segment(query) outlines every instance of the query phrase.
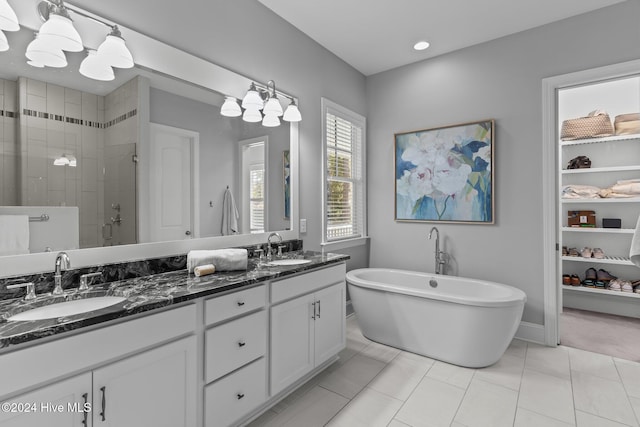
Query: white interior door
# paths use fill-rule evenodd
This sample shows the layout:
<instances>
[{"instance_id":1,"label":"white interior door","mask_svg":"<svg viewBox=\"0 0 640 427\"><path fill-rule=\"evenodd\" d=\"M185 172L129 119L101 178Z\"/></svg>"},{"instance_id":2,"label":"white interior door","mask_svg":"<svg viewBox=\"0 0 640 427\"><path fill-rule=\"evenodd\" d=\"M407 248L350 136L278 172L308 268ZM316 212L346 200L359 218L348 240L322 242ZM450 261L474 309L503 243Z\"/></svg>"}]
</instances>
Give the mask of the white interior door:
<instances>
[{"instance_id":1,"label":"white interior door","mask_svg":"<svg viewBox=\"0 0 640 427\"><path fill-rule=\"evenodd\" d=\"M198 180L193 178L197 175L197 148L199 137L198 133L182 129L156 124L151 124L150 187L151 206L150 217L151 226L150 235L150 241L162 241L188 239L198 236L197 223L198 202L196 189Z\"/></svg>"}]
</instances>

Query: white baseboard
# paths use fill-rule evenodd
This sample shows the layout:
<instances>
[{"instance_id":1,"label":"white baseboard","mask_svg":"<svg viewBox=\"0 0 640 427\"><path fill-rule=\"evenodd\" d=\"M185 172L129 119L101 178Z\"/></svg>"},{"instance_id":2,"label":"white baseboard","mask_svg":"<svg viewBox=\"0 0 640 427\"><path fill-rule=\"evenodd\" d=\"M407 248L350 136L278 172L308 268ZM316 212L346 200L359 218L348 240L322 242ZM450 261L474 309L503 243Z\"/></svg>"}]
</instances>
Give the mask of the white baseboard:
<instances>
[{"instance_id":1,"label":"white baseboard","mask_svg":"<svg viewBox=\"0 0 640 427\"><path fill-rule=\"evenodd\" d=\"M522 321L516 333L515 338L540 344L545 346L545 331L544 326L528 322Z\"/></svg>"}]
</instances>

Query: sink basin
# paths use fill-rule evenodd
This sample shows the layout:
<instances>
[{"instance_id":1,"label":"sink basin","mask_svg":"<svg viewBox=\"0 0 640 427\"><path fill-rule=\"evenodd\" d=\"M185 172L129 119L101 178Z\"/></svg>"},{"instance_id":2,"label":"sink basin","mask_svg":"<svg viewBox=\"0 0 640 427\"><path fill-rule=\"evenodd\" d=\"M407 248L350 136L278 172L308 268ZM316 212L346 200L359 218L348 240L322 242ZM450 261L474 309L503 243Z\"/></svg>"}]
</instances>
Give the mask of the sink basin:
<instances>
[{"instance_id":1,"label":"sink basin","mask_svg":"<svg viewBox=\"0 0 640 427\"><path fill-rule=\"evenodd\" d=\"M14 315L8 318L7 321L30 321L55 318L74 315L88 312L108 307L117 304L126 300L126 298L117 296L103 296L99 297L80 299L57 303L31 309Z\"/></svg>"},{"instance_id":2,"label":"sink basin","mask_svg":"<svg viewBox=\"0 0 640 427\"><path fill-rule=\"evenodd\" d=\"M311 262L311 260L305 259L282 259L280 260L275 260L268 263L268 265L273 266L290 266L295 265L306 264Z\"/></svg>"}]
</instances>

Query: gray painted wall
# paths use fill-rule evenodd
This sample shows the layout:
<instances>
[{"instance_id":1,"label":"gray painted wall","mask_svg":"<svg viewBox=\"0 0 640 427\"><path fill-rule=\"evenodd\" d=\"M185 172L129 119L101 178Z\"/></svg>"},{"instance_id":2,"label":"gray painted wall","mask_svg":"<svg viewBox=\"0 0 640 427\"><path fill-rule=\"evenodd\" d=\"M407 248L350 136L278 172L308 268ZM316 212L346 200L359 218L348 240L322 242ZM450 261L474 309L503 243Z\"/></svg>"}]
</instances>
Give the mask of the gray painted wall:
<instances>
[{"instance_id":1,"label":"gray painted wall","mask_svg":"<svg viewBox=\"0 0 640 427\"><path fill-rule=\"evenodd\" d=\"M543 324L543 252L542 241L542 182L540 174L542 163L542 78L640 58L640 2L634 0L617 5L369 77L367 81L369 228L371 239L371 267L383 266L434 272L434 243L426 238L432 223L398 223L394 221L394 190L393 151L394 133L492 118L496 120L495 165L496 225L443 224L438 226L444 239L444 248L452 257L452 272L460 276L491 280L511 284L525 291L528 297L523 320L538 324ZM586 113L598 106L585 106Z\"/></svg>"}]
</instances>

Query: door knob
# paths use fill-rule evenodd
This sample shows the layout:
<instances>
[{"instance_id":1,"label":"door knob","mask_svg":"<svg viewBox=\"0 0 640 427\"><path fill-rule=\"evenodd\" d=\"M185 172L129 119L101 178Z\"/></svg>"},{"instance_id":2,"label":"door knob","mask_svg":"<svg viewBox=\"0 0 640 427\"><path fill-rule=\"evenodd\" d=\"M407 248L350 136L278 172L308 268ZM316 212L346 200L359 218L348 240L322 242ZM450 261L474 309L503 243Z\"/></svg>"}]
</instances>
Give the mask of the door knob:
<instances>
[{"instance_id":1,"label":"door knob","mask_svg":"<svg viewBox=\"0 0 640 427\"><path fill-rule=\"evenodd\" d=\"M185 233L185 235L190 236L191 234L191 233L188 229Z\"/></svg>"}]
</instances>

